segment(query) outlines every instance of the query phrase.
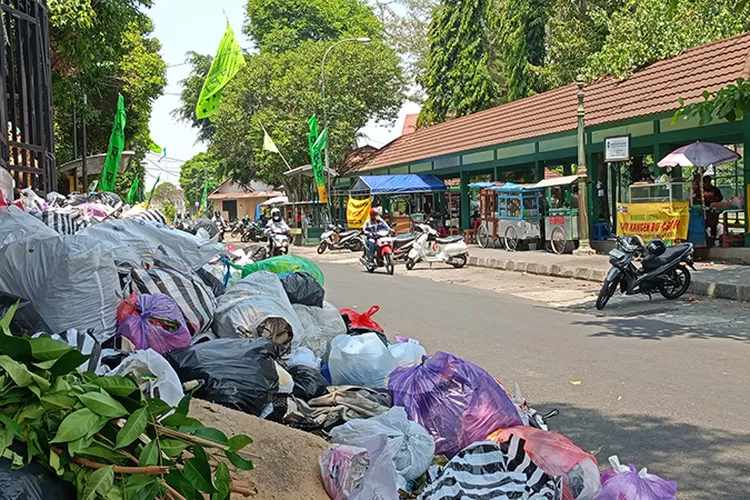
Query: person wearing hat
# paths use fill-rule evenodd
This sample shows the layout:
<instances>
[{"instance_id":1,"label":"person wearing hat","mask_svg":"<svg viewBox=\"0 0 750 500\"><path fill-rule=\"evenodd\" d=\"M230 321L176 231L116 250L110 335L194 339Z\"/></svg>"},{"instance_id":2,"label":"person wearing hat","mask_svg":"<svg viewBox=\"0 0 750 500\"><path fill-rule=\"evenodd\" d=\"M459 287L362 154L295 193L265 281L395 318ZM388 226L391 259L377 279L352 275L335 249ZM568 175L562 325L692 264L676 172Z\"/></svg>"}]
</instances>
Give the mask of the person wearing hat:
<instances>
[{"instance_id":1,"label":"person wearing hat","mask_svg":"<svg viewBox=\"0 0 750 500\"><path fill-rule=\"evenodd\" d=\"M376 208L372 208L369 212L370 217L364 226L363 231L367 239L368 260L372 260L374 255L375 245L379 232L383 231L390 232L390 228L383 219L379 217L378 212Z\"/></svg>"}]
</instances>

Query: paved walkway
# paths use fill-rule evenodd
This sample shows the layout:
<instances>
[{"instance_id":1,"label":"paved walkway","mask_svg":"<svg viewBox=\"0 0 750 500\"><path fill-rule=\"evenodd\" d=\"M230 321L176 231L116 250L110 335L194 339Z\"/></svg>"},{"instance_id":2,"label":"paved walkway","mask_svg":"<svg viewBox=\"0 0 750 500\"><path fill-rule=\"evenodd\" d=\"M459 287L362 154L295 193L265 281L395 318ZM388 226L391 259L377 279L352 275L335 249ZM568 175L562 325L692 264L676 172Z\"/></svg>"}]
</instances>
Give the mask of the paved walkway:
<instances>
[{"instance_id":1,"label":"paved walkway","mask_svg":"<svg viewBox=\"0 0 750 500\"><path fill-rule=\"evenodd\" d=\"M470 265L489 268L514 271L540 275L572 278L598 282L602 282L610 268L607 255L588 256L558 255L542 251L529 251L509 252L498 249L484 249L472 244L470 252ZM709 263L697 263L698 272L694 273L690 293L733 300L750 301L750 266L717 264Z\"/></svg>"}]
</instances>

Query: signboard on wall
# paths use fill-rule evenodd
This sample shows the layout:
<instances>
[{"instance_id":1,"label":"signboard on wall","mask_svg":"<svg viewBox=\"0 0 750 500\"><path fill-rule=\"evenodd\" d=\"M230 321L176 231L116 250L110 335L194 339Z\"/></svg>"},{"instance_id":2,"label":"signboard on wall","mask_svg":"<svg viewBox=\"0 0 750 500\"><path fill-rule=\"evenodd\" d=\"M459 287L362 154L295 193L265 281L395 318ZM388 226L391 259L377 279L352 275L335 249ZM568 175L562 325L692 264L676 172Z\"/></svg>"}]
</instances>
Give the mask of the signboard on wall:
<instances>
[{"instance_id":1,"label":"signboard on wall","mask_svg":"<svg viewBox=\"0 0 750 500\"><path fill-rule=\"evenodd\" d=\"M669 241L677 239L686 240L688 231L689 215L689 206L687 202L668 202L664 203L651 203L617 204L617 236L632 236L637 235L642 237L645 242L657 238Z\"/></svg>"},{"instance_id":2,"label":"signboard on wall","mask_svg":"<svg viewBox=\"0 0 750 500\"><path fill-rule=\"evenodd\" d=\"M604 144L605 160L607 162L617 162L630 161L630 135L624 135L622 136L616 136L605 138Z\"/></svg>"}]
</instances>

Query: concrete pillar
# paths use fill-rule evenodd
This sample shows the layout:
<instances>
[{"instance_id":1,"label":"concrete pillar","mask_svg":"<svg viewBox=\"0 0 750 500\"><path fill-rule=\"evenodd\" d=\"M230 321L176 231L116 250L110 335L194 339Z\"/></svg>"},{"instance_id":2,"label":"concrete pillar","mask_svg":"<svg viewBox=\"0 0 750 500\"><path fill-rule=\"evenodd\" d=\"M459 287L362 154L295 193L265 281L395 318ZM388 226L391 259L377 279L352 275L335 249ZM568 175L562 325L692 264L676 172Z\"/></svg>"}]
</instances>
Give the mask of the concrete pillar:
<instances>
[{"instance_id":1,"label":"concrete pillar","mask_svg":"<svg viewBox=\"0 0 750 500\"><path fill-rule=\"evenodd\" d=\"M469 183L469 172L460 172L460 225L462 229L470 229L470 216Z\"/></svg>"}]
</instances>

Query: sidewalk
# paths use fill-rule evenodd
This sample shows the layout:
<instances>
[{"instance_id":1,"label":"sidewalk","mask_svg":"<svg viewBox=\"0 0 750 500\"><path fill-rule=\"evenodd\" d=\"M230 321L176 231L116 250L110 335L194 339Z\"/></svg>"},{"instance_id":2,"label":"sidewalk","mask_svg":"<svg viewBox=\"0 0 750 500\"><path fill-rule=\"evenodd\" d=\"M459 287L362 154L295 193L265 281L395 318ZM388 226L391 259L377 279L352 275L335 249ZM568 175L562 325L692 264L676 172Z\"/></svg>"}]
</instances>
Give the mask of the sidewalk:
<instances>
[{"instance_id":1,"label":"sidewalk","mask_svg":"<svg viewBox=\"0 0 750 500\"><path fill-rule=\"evenodd\" d=\"M484 249L472 244L470 251L470 265L480 267L533 274L578 279L602 283L610 267L607 255L598 255L587 257L580 257L572 255L557 255L542 251L527 251L509 252L499 249ZM690 293L712 297L740 301L750 301L750 266L706 263L696 263L698 271L693 273Z\"/></svg>"}]
</instances>

